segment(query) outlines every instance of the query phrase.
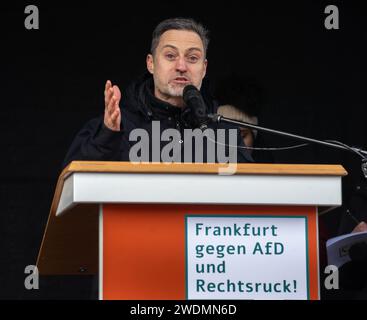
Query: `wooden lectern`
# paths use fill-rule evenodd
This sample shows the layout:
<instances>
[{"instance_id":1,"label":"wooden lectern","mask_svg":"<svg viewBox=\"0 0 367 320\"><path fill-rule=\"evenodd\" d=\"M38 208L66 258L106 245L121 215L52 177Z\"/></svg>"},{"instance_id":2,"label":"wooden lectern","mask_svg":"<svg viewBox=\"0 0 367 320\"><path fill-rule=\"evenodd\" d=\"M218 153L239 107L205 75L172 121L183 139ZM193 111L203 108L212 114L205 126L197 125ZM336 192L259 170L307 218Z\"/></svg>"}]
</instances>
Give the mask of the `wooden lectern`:
<instances>
[{"instance_id":1,"label":"wooden lectern","mask_svg":"<svg viewBox=\"0 0 367 320\"><path fill-rule=\"evenodd\" d=\"M222 175L217 173L224 164L166 164L160 163L138 164L119 162L81 162L71 162L59 177L37 263L41 275L99 274L99 299L319 299L318 232L318 213L341 205L341 179L346 173L342 166L331 165L238 164L234 175Z\"/></svg>"}]
</instances>

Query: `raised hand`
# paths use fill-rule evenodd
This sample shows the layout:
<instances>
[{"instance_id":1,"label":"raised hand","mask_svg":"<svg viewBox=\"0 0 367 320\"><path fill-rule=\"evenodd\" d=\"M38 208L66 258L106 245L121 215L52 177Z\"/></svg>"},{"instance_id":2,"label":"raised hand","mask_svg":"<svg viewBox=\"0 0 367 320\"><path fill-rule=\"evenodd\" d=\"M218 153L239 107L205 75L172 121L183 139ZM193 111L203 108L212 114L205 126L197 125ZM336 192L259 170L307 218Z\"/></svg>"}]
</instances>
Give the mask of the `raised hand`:
<instances>
[{"instance_id":1,"label":"raised hand","mask_svg":"<svg viewBox=\"0 0 367 320\"><path fill-rule=\"evenodd\" d=\"M111 81L107 80L104 93L105 105L104 122L105 126L111 130L116 131L120 131L121 119L121 112L119 104L121 97L121 93L119 89L116 85L112 85Z\"/></svg>"}]
</instances>

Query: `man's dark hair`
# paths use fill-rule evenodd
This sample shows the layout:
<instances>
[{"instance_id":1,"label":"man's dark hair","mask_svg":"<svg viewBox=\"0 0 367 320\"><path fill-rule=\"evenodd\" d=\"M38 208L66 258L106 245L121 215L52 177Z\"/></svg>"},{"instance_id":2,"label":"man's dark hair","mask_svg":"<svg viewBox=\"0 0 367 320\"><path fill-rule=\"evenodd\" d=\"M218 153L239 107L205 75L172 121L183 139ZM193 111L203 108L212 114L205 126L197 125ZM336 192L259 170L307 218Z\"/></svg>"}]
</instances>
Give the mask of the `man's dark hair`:
<instances>
[{"instance_id":1,"label":"man's dark hair","mask_svg":"<svg viewBox=\"0 0 367 320\"><path fill-rule=\"evenodd\" d=\"M167 19L159 23L154 30L152 36L151 53L154 54L159 42L161 35L165 32L169 30L178 30L191 31L197 33L200 37L203 43L205 57L206 55L209 42L209 31L201 24L190 18L170 18L172 19Z\"/></svg>"}]
</instances>

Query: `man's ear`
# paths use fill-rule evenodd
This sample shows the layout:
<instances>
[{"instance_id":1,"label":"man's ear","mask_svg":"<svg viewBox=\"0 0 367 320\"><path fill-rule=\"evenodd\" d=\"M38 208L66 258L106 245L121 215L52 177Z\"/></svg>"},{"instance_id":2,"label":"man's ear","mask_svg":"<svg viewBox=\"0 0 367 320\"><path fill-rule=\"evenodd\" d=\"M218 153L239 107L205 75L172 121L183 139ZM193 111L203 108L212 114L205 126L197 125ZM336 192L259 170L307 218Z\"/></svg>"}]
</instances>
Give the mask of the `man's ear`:
<instances>
[{"instance_id":1,"label":"man's ear","mask_svg":"<svg viewBox=\"0 0 367 320\"><path fill-rule=\"evenodd\" d=\"M147 70L152 74L154 74L154 60L152 54L148 54L146 60Z\"/></svg>"},{"instance_id":2,"label":"man's ear","mask_svg":"<svg viewBox=\"0 0 367 320\"><path fill-rule=\"evenodd\" d=\"M203 79L205 77L208 63L208 61L206 58L204 62L204 66Z\"/></svg>"}]
</instances>

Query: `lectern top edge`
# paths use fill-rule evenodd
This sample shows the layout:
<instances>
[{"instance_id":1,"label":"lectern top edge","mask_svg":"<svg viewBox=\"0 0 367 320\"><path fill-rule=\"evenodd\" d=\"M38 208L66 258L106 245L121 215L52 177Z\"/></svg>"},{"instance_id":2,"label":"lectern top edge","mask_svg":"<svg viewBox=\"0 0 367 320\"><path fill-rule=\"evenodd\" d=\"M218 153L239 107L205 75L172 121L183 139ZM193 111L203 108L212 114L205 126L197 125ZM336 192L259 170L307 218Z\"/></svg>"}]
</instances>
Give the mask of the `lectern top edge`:
<instances>
[{"instance_id":1,"label":"lectern top edge","mask_svg":"<svg viewBox=\"0 0 367 320\"><path fill-rule=\"evenodd\" d=\"M62 172L61 177L65 177L74 172L93 172L116 173L167 173L200 174L218 174L219 170L226 168L229 164L209 163L211 164L201 163L143 163L121 162L103 161L99 162L93 161L73 161ZM260 175L314 175L337 176L347 176L346 170L340 165L297 164L273 164L251 163L245 164L235 164L234 175L241 175L255 174Z\"/></svg>"}]
</instances>

